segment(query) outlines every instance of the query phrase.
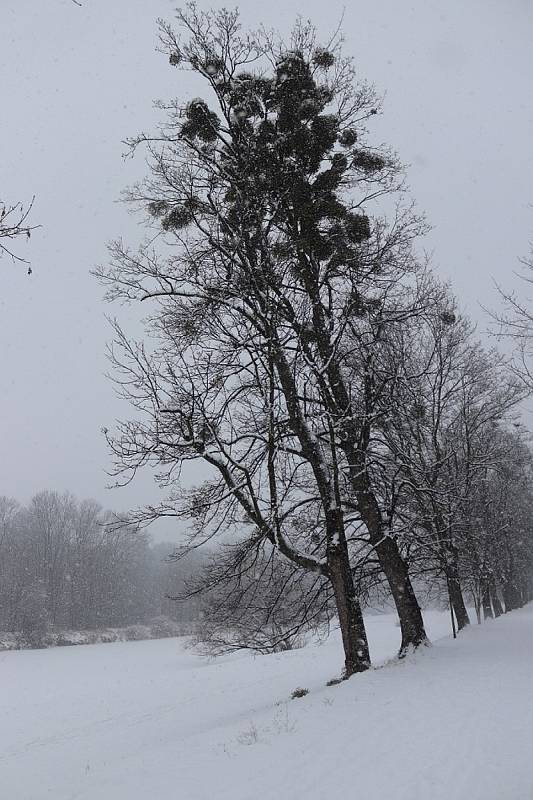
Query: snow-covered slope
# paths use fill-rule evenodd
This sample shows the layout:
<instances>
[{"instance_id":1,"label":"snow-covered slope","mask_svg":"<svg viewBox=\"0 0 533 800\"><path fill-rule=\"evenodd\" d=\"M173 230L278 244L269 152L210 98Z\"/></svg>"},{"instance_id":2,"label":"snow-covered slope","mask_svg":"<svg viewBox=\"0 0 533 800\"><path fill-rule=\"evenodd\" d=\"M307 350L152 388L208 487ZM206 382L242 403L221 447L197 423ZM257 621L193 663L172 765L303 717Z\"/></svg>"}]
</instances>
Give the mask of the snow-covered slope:
<instances>
[{"instance_id":1,"label":"snow-covered slope","mask_svg":"<svg viewBox=\"0 0 533 800\"><path fill-rule=\"evenodd\" d=\"M334 687L325 687L326 680L338 674L342 652L334 637L324 644L281 655L257 657L237 655L209 662L186 650L179 639L0 653L0 798L8 800L277 800L335 800L341 798L376 800L527 800L533 799L533 610L532 606L466 632L456 641L442 637L434 646L402 663L394 662ZM392 657L400 639L392 614L367 619L374 661ZM428 613L428 629L433 639L448 635L448 615ZM289 700L291 691L300 685L311 692L303 699Z\"/></svg>"}]
</instances>

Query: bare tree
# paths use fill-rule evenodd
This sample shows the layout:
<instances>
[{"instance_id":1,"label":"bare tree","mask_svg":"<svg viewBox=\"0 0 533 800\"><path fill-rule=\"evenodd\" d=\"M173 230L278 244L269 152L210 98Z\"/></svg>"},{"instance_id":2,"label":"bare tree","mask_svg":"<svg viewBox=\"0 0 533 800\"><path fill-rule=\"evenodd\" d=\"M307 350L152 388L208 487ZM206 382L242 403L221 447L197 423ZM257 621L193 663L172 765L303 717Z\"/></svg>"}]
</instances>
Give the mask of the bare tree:
<instances>
[{"instance_id":1,"label":"bare tree","mask_svg":"<svg viewBox=\"0 0 533 800\"><path fill-rule=\"evenodd\" d=\"M533 386L533 370L532 366L533 348L533 309L531 299L527 294L533 282L533 250L529 258L521 259L522 272L516 274L520 281L520 290L512 290L506 287L498 286L498 291L503 304L503 310L490 312L493 323L493 332L497 337L511 341L514 346L514 359L512 365L516 374L531 390Z\"/></svg>"},{"instance_id":2,"label":"bare tree","mask_svg":"<svg viewBox=\"0 0 533 800\"><path fill-rule=\"evenodd\" d=\"M33 230L39 226L30 225L29 220L30 214L33 206L34 198L26 207L22 203L11 204L7 204L0 202L0 257L7 254L15 261L28 263L12 249L12 244L17 238L29 239ZM28 266L28 273L31 274L31 268Z\"/></svg>"},{"instance_id":3,"label":"bare tree","mask_svg":"<svg viewBox=\"0 0 533 800\"><path fill-rule=\"evenodd\" d=\"M379 197L395 190L401 180L395 158L365 142L365 125L379 105L370 86L356 83L352 63L343 57L336 40L320 48L312 26L298 25L289 46L278 44L269 34L241 34L236 12L202 13L192 3L178 18L186 43L167 25L162 25L162 42L172 64L193 70L204 82L217 111L202 100L163 106L169 117L156 136L142 135L131 142L132 149L145 144L151 157L151 176L128 196L161 224L160 248L146 247L134 254L119 242L112 248L112 264L98 273L109 287L109 297L153 302L151 326L161 346L132 345L118 327L115 360L125 392L151 421L126 423L112 442L119 474L151 462L166 466L163 481L169 487L185 461L202 457L220 476L201 497L210 510L219 503L238 504L260 539L264 537L301 568L327 575L336 595L349 673L367 664L365 635L353 585L346 527L347 513L357 513L391 589L402 625L402 651L426 641L422 618L400 550L385 526L366 462L371 420L354 407L355 364L345 367L354 339L366 337L357 322L366 314L381 314L381 301L418 269L410 244L424 226L407 210L399 210L392 222L370 218L364 209ZM285 532L298 501L312 508L324 527L322 556L294 544ZM183 512L175 493L167 504L147 511L142 519ZM371 358L358 364L357 382L368 390ZM264 487L268 487L268 511L262 508ZM280 508L292 496L293 509Z\"/></svg>"},{"instance_id":4,"label":"bare tree","mask_svg":"<svg viewBox=\"0 0 533 800\"><path fill-rule=\"evenodd\" d=\"M383 419L382 438L392 456L388 476L392 471L396 492L393 500L397 526L407 540L415 540L422 573L444 576L459 630L469 623L461 586L461 570L465 569L464 579L470 582L471 570L465 563L465 554L471 546L472 527L469 522L474 501L480 487L485 485L487 471L494 469L509 458L509 441L499 433L501 426L512 422L512 412L525 396L522 385L509 372L506 361L495 350L485 351L473 337L473 326L458 314L452 297L441 289L414 326L403 323L397 330L392 346L384 350L386 372L394 371L395 379L391 387L396 413ZM489 592L489 574L483 581L485 595Z\"/></svg>"},{"instance_id":5,"label":"bare tree","mask_svg":"<svg viewBox=\"0 0 533 800\"><path fill-rule=\"evenodd\" d=\"M220 550L214 552L202 571L188 582L185 596L201 595L200 617L196 627L195 642L205 653L216 654L244 648L262 653L285 651L300 646L308 633L327 628L332 597L327 590L328 583L323 576L303 571L280 555L278 551L267 544L266 548L252 554L246 551L240 570L234 570L236 545L227 544Z\"/></svg>"},{"instance_id":6,"label":"bare tree","mask_svg":"<svg viewBox=\"0 0 533 800\"><path fill-rule=\"evenodd\" d=\"M52 624L59 622L66 586L69 541L75 513L75 502L73 497L67 493L62 496L55 492L45 491L34 496L28 510L33 540L37 546L35 553L38 579L46 596L48 610Z\"/></svg>"}]
</instances>

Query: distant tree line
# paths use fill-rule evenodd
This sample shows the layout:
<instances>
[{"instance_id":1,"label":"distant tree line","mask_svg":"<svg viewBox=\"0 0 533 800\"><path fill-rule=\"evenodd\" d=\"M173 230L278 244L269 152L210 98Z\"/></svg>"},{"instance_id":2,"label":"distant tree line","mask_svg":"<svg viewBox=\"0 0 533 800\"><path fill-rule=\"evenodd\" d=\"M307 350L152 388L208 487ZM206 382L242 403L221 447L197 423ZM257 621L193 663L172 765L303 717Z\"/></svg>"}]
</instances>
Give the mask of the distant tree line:
<instances>
[{"instance_id":1,"label":"distant tree line","mask_svg":"<svg viewBox=\"0 0 533 800\"><path fill-rule=\"evenodd\" d=\"M202 12L193 2L178 14L178 31L162 22L161 39L172 66L190 71L205 89L204 98L159 105L167 116L156 134L131 140L132 151L146 146L150 165L148 178L130 190L129 200L144 212L150 231L148 244L133 252L121 240L112 247L110 264L97 271L112 301L142 302L147 311L147 336L137 343L116 324L112 353L117 384L136 412L108 436L118 482L150 463L155 468L168 499L128 515L125 526L173 516L189 521L189 537L183 552L226 540L183 595L206 597L205 637L216 649L270 639L270 647L281 647L284 631L306 630L325 614L334 613L342 633L345 677L370 667L370 656L362 609L377 593L394 604L400 621L402 655L428 642L416 586L423 584L446 592L457 628L467 626L469 598L486 618L518 607L531 598L533 567L531 449L514 413L529 390L496 351L482 347L448 287L438 280L416 248L426 226L404 199L402 171L393 153L370 142L367 131L380 105L372 88L358 79L352 61L343 56L338 36L322 48L311 25L300 21L285 45L267 31L242 32L237 11ZM205 481L185 490L179 478L193 460L203 464Z\"/></svg>"},{"instance_id":2,"label":"distant tree line","mask_svg":"<svg viewBox=\"0 0 533 800\"><path fill-rule=\"evenodd\" d=\"M179 591L183 584L184 564L169 563L167 557L173 545L151 544L147 536L133 529L114 530L109 526L113 516L91 500L77 501L71 494L45 491L34 496L26 508L7 498L0 498L0 631L20 632L36 643L46 631L56 629L82 630L124 626L144 622L161 615L187 623L196 615L194 602L178 606L168 598Z\"/></svg>"}]
</instances>

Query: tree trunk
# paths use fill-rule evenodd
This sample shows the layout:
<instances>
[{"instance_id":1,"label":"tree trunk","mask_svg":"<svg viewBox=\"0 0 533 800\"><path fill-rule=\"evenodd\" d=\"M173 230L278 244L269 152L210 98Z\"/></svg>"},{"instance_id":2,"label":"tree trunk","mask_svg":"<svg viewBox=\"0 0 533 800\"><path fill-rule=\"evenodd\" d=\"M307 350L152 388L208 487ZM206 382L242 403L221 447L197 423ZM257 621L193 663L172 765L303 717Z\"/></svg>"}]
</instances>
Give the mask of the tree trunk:
<instances>
[{"instance_id":1,"label":"tree trunk","mask_svg":"<svg viewBox=\"0 0 533 800\"><path fill-rule=\"evenodd\" d=\"M519 593L515 585L513 580L510 578L503 583L502 592L505 605L505 612L507 612L518 609L520 606L520 598Z\"/></svg>"},{"instance_id":2,"label":"tree trunk","mask_svg":"<svg viewBox=\"0 0 533 800\"><path fill-rule=\"evenodd\" d=\"M360 604L355 592L352 574L349 563L347 549L338 547L328 558L328 572L333 587L342 637L345 659L345 666L344 677L348 678L355 673L367 670L370 666L370 659L367 638Z\"/></svg>"},{"instance_id":3,"label":"tree trunk","mask_svg":"<svg viewBox=\"0 0 533 800\"><path fill-rule=\"evenodd\" d=\"M357 498L360 512L368 531L370 542L373 545L381 567L387 580L394 600L400 623L402 638L399 654L400 658L405 656L409 650L428 643L421 611L409 577L407 564L400 554L397 544L393 539L383 533L384 528L378 503L372 492L358 492Z\"/></svg>"},{"instance_id":4,"label":"tree trunk","mask_svg":"<svg viewBox=\"0 0 533 800\"><path fill-rule=\"evenodd\" d=\"M333 587L342 636L345 658L345 670L344 677L348 678L354 673L364 671L370 667L370 659L367 638L361 609L355 590L340 507L337 498L334 506L331 502L330 472L326 467L320 445L309 429L305 416L302 411L294 378L278 338L278 332L271 330L273 346L272 355L284 393L291 426L300 443L302 452L314 473L316 483L326 514L327 537L329 542L327 557L327 573Z\"/></svg>"},{"instance_id":5,"label":"tree trunk","mask_svg":"<svg viewBox=\"0 0 533 800\"><path fill-rule=\"evenodd\" d=\"M477 620L477 624L480 625L482 620L481 619L481 609L480 594L478 590L477 585L476 588L473 592L473 597Z\"/></svg>"},{"instance_id":6,"label":"tree trunk","mask_svg":"<svg viewBox=\"0 0 533 800\"><path fill-rule=\"evenodd\" d=\"M495 617L497 618L503 614L503 608L500 601L497 591L496 585L493 579L489 584L489 588L490 596Z\"/></svg>"},{"instance_id":7,"label":"tree trunk","mask_svg":"<svg viewBox=\"0 0 533 800\"><path fill-rule=\"evenodd\" d=\"M387 579L396 607L400 623L402 638L399 654L401 658L410 650L428 642L421 611L410 580L407 566L399 551L396 543L389 537L381 538L380 542L375 545L380 564Z\"/></svg>"},{"instance_id":8,"label":"tree trunk","mask_svg":"<svg viewBox=\"0 0 533 800\"><path fill-rule=\"evenodd\" d=\"M519 581L519 587L520 607L525 606L529 601L529 590L527 581L523 575L522 575Z\"/></svg>"},{"instance_id":9,"label":"tree trunk","mask_svg":"<svg viewBox=\"0 0 533 800\"><path fill-rule=\"evenodd\" d=\"M313 300L313 323L318 345L328 376L331 394L325 392L323 398L330 411L332 419L339 425L342 432L338 446L344 453L349 467L350 482L363 521L367 529L370 542L375 551L390 588L400 621L402 640L399 656L404 656L409 649L428 643L420 608L409 577L407 564L403 558L394 539L386 535L379 504L373 491L367 468L366 460L371 434L369 419L372 415L372 408L368 408L368 415L362 430L358 429L354 422L355 416L350 396L329 337L328 326L324 316L318 289L310 283L309 292ZM372 404L372 390L366 386L370 407Z\"/></svg>"},{"instance_id":10,"label":"tree trunk","mask_svg":"<svg viewBox=\"0 0 533 800\"><path fill-rule=\"evenodd\" d=\"M459 580L458 571L458 551L452 541L441 533L443 529L443 524L441 518L436 515L435 524L438 534L442 555L444 559L446 567L446 575L450 600L456 617L458 630L464 629L470 622Z\"/></svg>"},{"instance_id":11,"label":"tree trunk","mask_svg":"<svg viewBox=\"0 0 533 800\"><path fill-rule=\"evenodd\" d=\"M506 612L520 608L523 604L522 602L519 584L516 573L512 551L508 550L508 561L505 580L502 586L502 591L505 604L505 610Z\"/></svg>"},{"instance_id":12,"label":"tree trunk","mask_svg":"<svg viewBox=\"0 0 533 800\"><path fill-rule=\"evenodd\" d=\"M492 610L489 586L488 582L485 582L483 587L482 600L483 611L485 620L494 618L493 610Z\"/></svg>"},{"instance_id":13,"label":"tree trunk","mask_svg":"<svg viewBox=\"0 0 533 800\"><path fill-rule=\"evenodd\" d=\"M448 575L448 586L451 604L456 617L458 630L462 630L471 623L468 615L456 570L452 566Z\"/></svg>"}]
</instances>

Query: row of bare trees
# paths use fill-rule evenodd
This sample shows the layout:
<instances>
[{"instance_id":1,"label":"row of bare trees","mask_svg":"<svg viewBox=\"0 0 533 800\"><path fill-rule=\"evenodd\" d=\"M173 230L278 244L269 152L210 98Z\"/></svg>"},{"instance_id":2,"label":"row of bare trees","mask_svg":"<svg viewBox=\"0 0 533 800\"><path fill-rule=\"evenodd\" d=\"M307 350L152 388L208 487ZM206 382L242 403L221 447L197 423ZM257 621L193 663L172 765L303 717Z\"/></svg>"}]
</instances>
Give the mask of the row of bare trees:
<instances>
[{"instance_id":1,"label":"row of bare trees","mask_svg":"<svg viewBox=\"0 0 533 800\"><path fill-rule=\"evenodd\" d=\"M168 495L167 500L129 515L128 523L146 524L164 515L187 519L190 528L183 553L222 538L225 544L189 591L207 591L214 620L230 607L250 614L258 633L276 622L276 609L289 595L294 627L307 626L332 606L342 633L346 677L369 667L370 657L362 610L365 597L380 590L392 600L401 623L401 655L428 641L412 578L446 584L459 628L468 622L464 592L468 586L482 605L496 609L501 592L516 592L521 602L530 594L531 542L528 531L530 454L510 416L525 392L496 353L482 349L451 295L417 256L416 244L425 224L403 200L401 169L391 152L368 142L367 126L380 107L372 88L358 80L352 62L343 56L338 36L322 48L311 25L298 23L287 45L265 31L243 33L236 11L200 12L193 2L178 14L178 31L161 23L161 41L172 65L192 72L206 98L162 105L167 117L157 134L131 140L132 151L144 145L150 160L150 176L130 191L128 199L145 212L153 231L148 244L133 252L120 241L113 244L111 263L97 271L112 299L143 302L148 309L146 340L135 343L116 323L112 354L117 382L136 415L108 436L119 482L151 463ZM204 479L191 490L179 481L191 462L198 462ZM522 487L517 509L508 492L518 469ZM507 503L495 506L492 493L498 486ZM220 623L209 635L222 638Z\"/></svg>"}]
</instances>

